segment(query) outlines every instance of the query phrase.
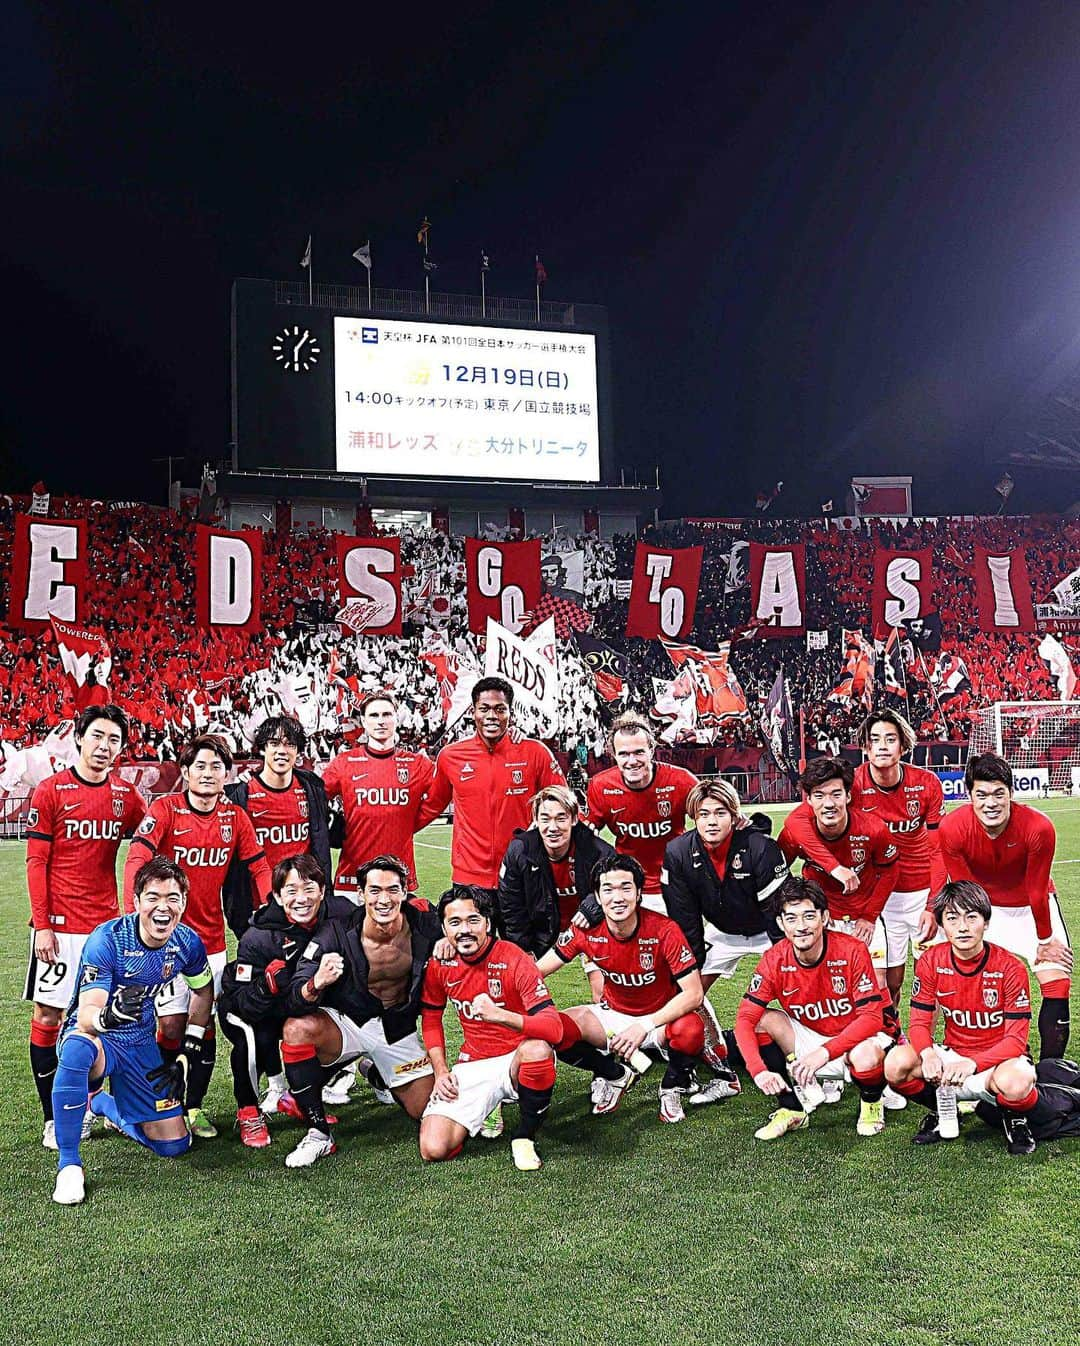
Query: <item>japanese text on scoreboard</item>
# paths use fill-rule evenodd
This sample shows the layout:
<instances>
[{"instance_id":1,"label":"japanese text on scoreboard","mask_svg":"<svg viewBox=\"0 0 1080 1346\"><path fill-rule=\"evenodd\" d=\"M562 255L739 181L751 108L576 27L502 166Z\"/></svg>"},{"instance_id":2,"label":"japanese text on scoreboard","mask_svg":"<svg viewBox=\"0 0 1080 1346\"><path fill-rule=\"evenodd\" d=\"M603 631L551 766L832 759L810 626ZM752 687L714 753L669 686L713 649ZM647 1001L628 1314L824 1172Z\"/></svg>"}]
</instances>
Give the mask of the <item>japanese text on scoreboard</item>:
<instances>
[{"instance_id":1,"label":"japanese text on scoreboard","mask_svg":"<svg viewBox=\"0 0 1080 1346\"><path fill-rule=\"evenodd\" d=\"M595 336L591 334L335 317L336 464L338 471L433 476L595 481L600 477Z\"/></svg>"}]
</instances>

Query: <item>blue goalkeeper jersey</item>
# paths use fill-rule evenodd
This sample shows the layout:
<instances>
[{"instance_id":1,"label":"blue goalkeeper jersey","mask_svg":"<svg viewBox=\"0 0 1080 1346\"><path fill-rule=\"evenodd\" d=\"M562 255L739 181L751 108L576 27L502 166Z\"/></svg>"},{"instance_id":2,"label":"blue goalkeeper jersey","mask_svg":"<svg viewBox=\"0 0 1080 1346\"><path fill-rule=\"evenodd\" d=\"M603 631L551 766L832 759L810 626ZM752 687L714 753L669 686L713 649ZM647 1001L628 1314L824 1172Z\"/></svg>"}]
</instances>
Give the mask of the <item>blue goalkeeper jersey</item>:
<instances>
[{"instance_id":1,"label":"blue goalkeeper jersey","mask_svg":"<svg viewBox=\"0 0 1080 1346\"><path fill-rule=\"evenodd\" d=\"M154 999L160 988L177 976L183 976L193 988L207 984L212 978L204 943L196 932L183 924L179 925L161 948L149 948L138 935L138 914L132 913L103 923L94 930L85 943L78 968L75 990L64 1027L65 1034L75 1026L80 995L86 989L101 989L108 992L110 999L122 988L133 988L136 994L125 997L140 1007L138 1022L108 1030L110 1039L132 1043L155 1038Z\"/></svg>"}]
</instances>

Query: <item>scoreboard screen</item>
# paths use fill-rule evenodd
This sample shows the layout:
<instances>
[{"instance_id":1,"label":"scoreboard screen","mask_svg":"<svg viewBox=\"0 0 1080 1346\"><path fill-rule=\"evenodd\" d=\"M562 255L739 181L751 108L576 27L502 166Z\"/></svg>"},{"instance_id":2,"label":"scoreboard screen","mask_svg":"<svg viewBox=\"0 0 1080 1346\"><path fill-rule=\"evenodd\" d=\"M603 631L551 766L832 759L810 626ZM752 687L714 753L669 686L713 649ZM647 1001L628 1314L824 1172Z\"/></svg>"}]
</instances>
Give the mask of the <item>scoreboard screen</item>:
<instances>
[{"instance_id":1,"label":"scoreboard screen","mask_svg":"<svg viewBox=\"0 0 1080 1346\"><path fill-rule=\"evenodd\" d=\"M605 391L607 384L606 320L601 309L596 322L559 330L507 323L473 323L338 313L282 300L271 281L237 281L233 291L232 402L236 466L242 469L310 469L371 476L580 483L602 481L610 437Z\"/></svg>"}]
</instances>

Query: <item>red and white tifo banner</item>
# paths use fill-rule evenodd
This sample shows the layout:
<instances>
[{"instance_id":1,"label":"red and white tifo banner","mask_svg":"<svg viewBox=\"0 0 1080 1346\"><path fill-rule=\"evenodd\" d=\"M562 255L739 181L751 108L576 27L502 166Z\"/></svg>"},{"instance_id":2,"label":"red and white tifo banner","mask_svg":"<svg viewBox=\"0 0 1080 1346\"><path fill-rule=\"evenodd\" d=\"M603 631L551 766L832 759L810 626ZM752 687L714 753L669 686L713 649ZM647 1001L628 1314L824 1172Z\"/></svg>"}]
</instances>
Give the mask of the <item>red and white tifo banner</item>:
<instances>
[{"instance_id":1,"label":"red and white tifo banner","mask_svg":"<svg viewBox=\"0 0 1080 1346\"><path fill-rule=\"evenodd\" d=\"M979 629L985 632L1012 631L1033 632L1037 629L1029 574L1023 549L1004 552L991 552L976 545L974 559L978 622Z\"/></svg>"},{"instance_id":2,"label":"red and white tifo banner","mask_svg":"<svg viewBox=\"0 0 1080 1346\"><path fill-rule=\"evenodd\" d=\"M466 581L469 630L478 634L486 634L489 617L516 634L522 630L524 614L533 610L539 601L541 590L541 544L539 538L517 542L492 542L469 538L466 542Z\"/></svg>"},{"instance_id":3,"label":"red and white tifo banner","mask_svg":"<svg viewBox=\"0 0 1080 1346\"><path fill-rule=\"evenodd\" d=\"M761 637L774 638L805 635L806 625L805 544L768 545L750 542L750 557L751 621L759 625L756 634Z\"/></svg>"},{"instance_id":4,"label":"red and white tifo banner","mask_svg":"<svg viewBox=\"0 0 1080 1346\"><path fill-rule=\"evenodd\" d=\"M43 518L20 514L16 519L7 621L11 627L38 630L54 616L65 622L82 623L87 581L88 543L86 521Z\"/></svg>"},{"instance_id":5,"label":"red and white tifo banner","mask_svg":"<svg viewBox=\"0 0 1080 1346\"><path fill-rule=\"evenodd\" d=\"M261 609L263 538L258 529L231 532L205 525L198 525L196 541L196 622L199 627L212 630L225 629L254 633L262 629Z\"/></svg>"},{"instance_id":6,"label":"red and white tifo banner","mask_svg":"<svg viewBox=\"0 0 1080 1346\"><path fill-rule=\"evenodd\" d=\"M629 637L672 640L685 638L693 628L704 548L667 549L639 542L636 549L625 635Z\"/></svg>"},{"instance_id":7,"label":"red and white tifo banner","mask_svg":"<svg viewBox=\"0 0 1080 1346\"><path fill-rule=\"evenodd\" d=\"M933 610L932 595L932 552L930 548L910 551L876 548L874 554L871 617L874 636L880 640L886 639L889 631L909 621L925 617Z\"/></svg>"},{"instance_id":8,"label":"red and white tifo banner","mask_svg":"<svg viewBox=\"0 0 1080 1346\"><path fill-rule=\"evenodd\" d=\"M355 633L400 636L402 632L402 570L399 538L351 538L338 536L336 542L341 609L334 615L337 621Z\"/></svg>"}]
</instances>

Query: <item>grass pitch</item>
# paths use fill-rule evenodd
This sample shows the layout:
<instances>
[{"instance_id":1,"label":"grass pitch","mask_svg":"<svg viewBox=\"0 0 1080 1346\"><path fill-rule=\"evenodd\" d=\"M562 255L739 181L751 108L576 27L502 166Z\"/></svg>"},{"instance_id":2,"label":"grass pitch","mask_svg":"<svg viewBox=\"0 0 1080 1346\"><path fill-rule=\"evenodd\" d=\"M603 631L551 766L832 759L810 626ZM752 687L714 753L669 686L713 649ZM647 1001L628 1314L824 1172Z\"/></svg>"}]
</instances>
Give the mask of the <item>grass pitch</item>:
<instances>
[{"instance_id":1,"label":"grass pitch","mask_svg":"<svg viewBox=\"0 0 1080 1346\"><path fill-rule=\"evenodd\" d=\"M20 1003L26 957L23 847L0 842L0 1013L2 1020L0 1119L0 1340L4 1343L296 1343L341 1346L560 1346L578 1343L908 1344L1060 1343L1080 1338L1075 1207L1080 1141L1042 1144L1033 1159L1009 1159L1001 1139L968 1118L961 1142L920 1151L909 1144L921 1112L889 1113L886 1133L868 1140L855 1136L856 1096L815 1113L810 1129L765 1146L751 1136L770 1109L750 1083L739 1099L693 1112L681 1127L658 1121L656 1066L611 1117L591 1118L584 1074L560 1067L554 1106L539 1143L546 1167L534 1175L514 1171L507 1142L470 1142L461 1161L426 1169L418 1159L415 1128L397 1109L381 1108L362 1087L337 1128L339 1153L307 1170L285 1171L282 1160L301 1133L287 1118L271 1124L275 1143L265 1152L245 1151L235 1136L227 1060L220 1059L207 1104L223 1133L177 1162L162 1161L115 1135L96 1134L85 1150L89 1200L80 1208L58 1208L50 1200L56 1157L40 1147L40 1118L26 1057L28 1007ZM1047 806L1059 829L1057 882L1067 920L1080 931L1080 802L1057 801ZM424 894L437 896L449 877L449 830L435 826L422 836L418 862ZM722 1021L729 1025L752 968L748 959L733 983L713 990ZM551 980L561 1006L589 999L576 965Z\"/></svg>"}]
</instances>

